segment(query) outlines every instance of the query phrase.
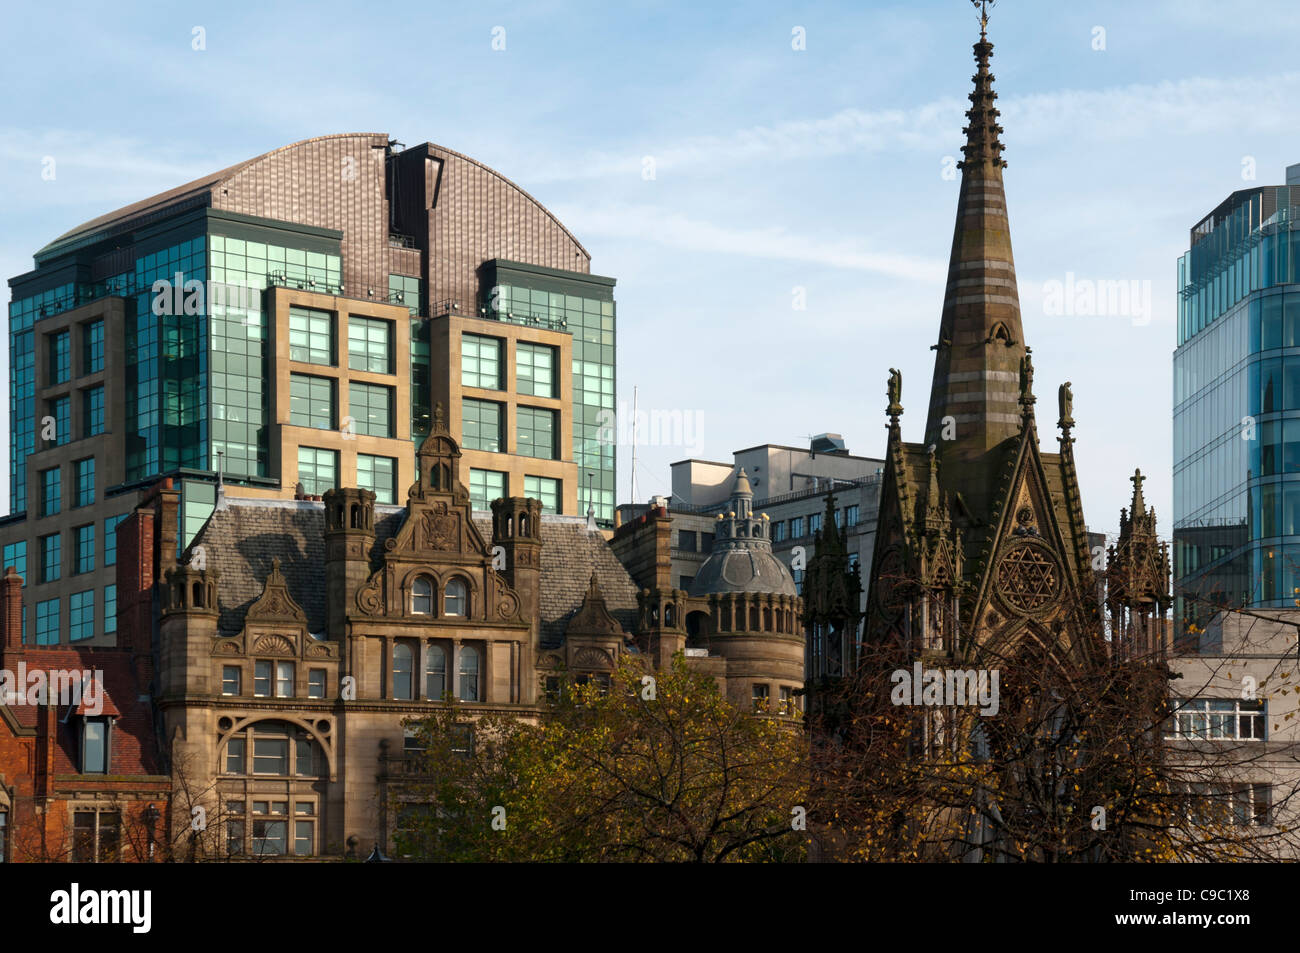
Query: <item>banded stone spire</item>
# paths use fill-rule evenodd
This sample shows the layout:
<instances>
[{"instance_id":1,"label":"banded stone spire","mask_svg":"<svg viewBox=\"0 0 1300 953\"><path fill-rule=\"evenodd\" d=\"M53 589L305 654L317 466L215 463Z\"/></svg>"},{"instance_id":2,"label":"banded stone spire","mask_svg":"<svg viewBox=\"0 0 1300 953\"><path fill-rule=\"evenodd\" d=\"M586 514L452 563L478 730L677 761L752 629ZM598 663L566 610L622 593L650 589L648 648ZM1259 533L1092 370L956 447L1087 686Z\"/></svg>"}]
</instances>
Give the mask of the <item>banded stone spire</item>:
<instances>
[{"instance_id":1,"label":"banded stone spire","mask_svg":"<svg viewBox=\"0 0 1300 953\"><path fill-rule=\"evenodd\" d=\"M1025 349L1002 174L1004 166L993 83L989 65L993 47L983 31L974 49L977 66L968 117L959 199L936 356L925 442L936 444L941 456L972 460L1018 432L1021 420L1019 401L1020 368Z\"/></svg>"}]
</instances>

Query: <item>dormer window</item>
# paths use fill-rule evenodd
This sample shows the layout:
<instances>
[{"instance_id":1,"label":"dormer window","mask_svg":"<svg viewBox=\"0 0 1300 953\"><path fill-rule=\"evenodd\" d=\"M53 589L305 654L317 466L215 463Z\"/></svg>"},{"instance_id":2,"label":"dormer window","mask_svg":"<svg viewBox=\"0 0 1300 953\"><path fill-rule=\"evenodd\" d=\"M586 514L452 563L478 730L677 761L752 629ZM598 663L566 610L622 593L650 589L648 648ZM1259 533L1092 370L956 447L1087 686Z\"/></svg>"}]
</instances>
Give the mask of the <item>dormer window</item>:
<instances>
[{"instance_id":1,"label":"dormer window","mask_svg":"<svg viewBox=\"0 0 1300 953\"><path fill-rule=\"evenodd\" d=\"M433 587L431 581L424 577L420 577L415 580L412 589L412 603L411 610L413 614L433 615Z\"/></svg>"},{"instance_id":2,"label":"dormer window","mask_svg":"<svg viewBox=\"0 0 1300 953\"><path fill-rule=\"evenodd\" d=\"M108 774L109 758L109 719L105 717L82 717L80 728L81 773Z\"/></svg>"},{"instance_id":3,"label":"dormer window","mask_svg":"<svg viewBox=\"0 0 1300 953\"><path fill-rule=\"evenodd\" d=\"M447 583L444 597L444 616L464 617L467 613L467 600L466 589L464 581L453 579Z\"/></svg>"}]
</instances>

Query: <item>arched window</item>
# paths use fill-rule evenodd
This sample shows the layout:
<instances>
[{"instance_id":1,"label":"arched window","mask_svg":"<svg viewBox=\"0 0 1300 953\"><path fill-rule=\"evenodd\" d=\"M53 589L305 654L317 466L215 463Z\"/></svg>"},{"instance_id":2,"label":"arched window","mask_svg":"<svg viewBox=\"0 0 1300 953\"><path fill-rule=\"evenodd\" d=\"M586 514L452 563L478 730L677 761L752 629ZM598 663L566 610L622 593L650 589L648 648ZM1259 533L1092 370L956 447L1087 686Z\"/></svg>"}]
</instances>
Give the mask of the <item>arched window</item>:
<instances>
[{"instance_id":1,"label":"arched window","mask_svg":"<svg viewBox=\"0 0 1300 953\"><path fill-rule=\"evenodd\" d=\"M393 651L393 697L402 700L412 700L413 676L414 665L413 658L413 651L409 643L403 641L399 641L394 644Z\"/></svg>"},{"instance_id":2,"label":"arched window","mask_svg":"<svg viewBox=\"0 0 1300 953\"><path fill-rule=\"evenodd\" d=\"M444 596L444 615L462 617L467 615L467 605L466 588L464 582L456 578L447 583Z\"/></svg>"},{"instance_id":3,"label":"arched window","mask_svg":"<svg viewBox=\"0 0 1300 953\"><path fill-rule=\"evenodd\" d=\"M429 700L441 700L446 692L447 659L445 652L441 645L433 644L428 647L426 659L426 695Z\"/></svg>"},{"instance_id":4,"label":"arched window","mask_svg":"<svg viewBox=\"0 0 1300 953\"><path fill-rule=\"evenodd\" d=\"M459 683L460 691L459 696L461 701L479 701L479 651L473 646L465 645L460 648Z\"/></svg>"},{"instance_id":5,"label":"arched window","mask_svg":"<svg viewBox=\"0 0 1300 953\"><path fill-rule=\"evenodd\" d=\"M412 587L412 601L411 610L413 614L431 615L433 611L433 587L431 581L424 577L417 577Z\"/></svg>"},{"instance_id":6,"label":"arched window","mask_svg":"<svg viewBox=\"0 0 1300 953\"><path fill-rule=\"evenodd\" d=\"M230 736L226 745L223 773L227 774L290 777L314 777L326 773L324 752L312 736L302 727L281 721L259 721Z\"/></svg>"}]
</instances>

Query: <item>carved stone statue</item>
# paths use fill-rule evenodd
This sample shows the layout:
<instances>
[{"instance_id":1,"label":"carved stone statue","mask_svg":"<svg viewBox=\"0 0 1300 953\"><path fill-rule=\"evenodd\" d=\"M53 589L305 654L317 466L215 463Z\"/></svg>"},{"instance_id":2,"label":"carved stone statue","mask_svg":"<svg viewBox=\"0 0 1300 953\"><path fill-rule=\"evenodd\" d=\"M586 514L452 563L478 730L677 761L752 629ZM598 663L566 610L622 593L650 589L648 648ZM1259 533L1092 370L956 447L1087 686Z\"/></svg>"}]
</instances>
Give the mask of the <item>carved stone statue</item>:
<instances>
[{"instance_id":1,"label":"carved stone statue","mask_svg":"<svg viewBox=\"0 0 1300 953\"><path fill-rule=\"evenodd\" d=\"M1021 360L1020 365L1020 392L1022 401L1032 397L1033 370L1032 357L1027 347L1025 355Z\"/></svg>"},{"instance_id":2,"label":"carved stone statue","mask_svg":"<svg viewBox=\"0 0 1300 953\"><path fill-rule=\"evenodd\" d=\"M892 417L897 417L902 413L903 409L900 403L901 397L901 371L891 368L887 388L888 403L887 414Z\"/></svg>"},{"instance_id":3,"label":"carved stone statue","mask_svg":"<svg viewBox=\"0 0 1300 953\"><path fill-rule=\"evenodd\" d=\"M1060 386L1058 394L1059 411L1060 415L1058 423L1059 428L1067 430L1073 427L1075 423L1072 417L1072 399L1071 382L1067 381Z\"/></svg>"}]
</instances>

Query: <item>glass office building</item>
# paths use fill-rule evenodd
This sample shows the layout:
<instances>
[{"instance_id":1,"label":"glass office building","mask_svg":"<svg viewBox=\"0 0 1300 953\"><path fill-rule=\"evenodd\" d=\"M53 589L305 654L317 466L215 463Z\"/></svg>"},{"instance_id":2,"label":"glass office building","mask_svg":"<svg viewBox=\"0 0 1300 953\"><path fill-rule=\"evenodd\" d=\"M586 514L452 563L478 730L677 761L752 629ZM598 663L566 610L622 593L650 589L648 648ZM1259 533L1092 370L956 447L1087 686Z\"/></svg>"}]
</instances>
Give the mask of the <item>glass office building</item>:
<instances>
[{"instance_id":1,"label":"glass office building","mask_svg":"<svg viewBox=\"0 0 1300 953\"><path fill-rule=\"evenodd\" d=\"M1178 345L1173 359L1174 563L1176 614L1181 635L1195 639L1195 626L1203 626L1217 606L1294 607L1300 599L1300 207L1300 184L1237 191L1192 229L1190 250L1178 260ZM1287 170L1290 183L1300 167Z\"/></svg>"}]
</instances>

